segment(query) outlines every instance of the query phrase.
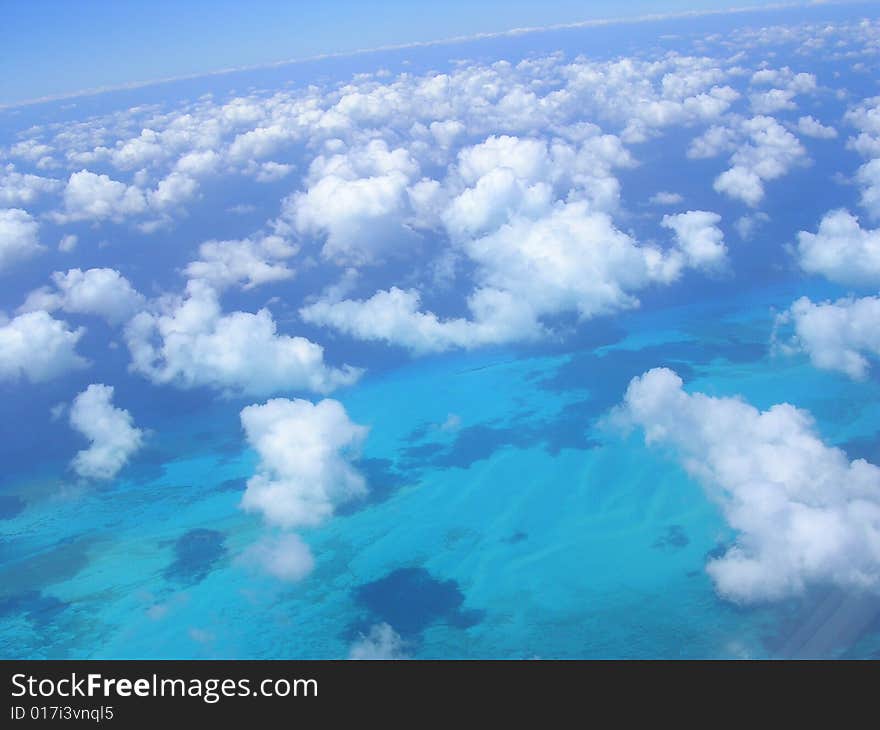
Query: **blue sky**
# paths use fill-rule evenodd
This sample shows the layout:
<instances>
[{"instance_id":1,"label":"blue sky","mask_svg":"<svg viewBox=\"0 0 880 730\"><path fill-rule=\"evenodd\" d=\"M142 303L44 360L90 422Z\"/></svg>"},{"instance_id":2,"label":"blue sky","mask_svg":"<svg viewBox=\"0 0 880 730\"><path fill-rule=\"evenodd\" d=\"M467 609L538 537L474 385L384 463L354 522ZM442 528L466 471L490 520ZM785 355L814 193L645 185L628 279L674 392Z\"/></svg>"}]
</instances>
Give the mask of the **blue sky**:
<instances>
[{"instance_id":1,"label":"blue sky","mask_svg":"<svg viewBox=\"0 0 880 730\"><path fill-rule=\"evenodd\" d=\"M65 0L3 0L0 28L0 64L4 69L0 86L0 105L83 90L206 72L229 67L266 63L321 54L504 30L604 18L631 17L646 14L725 9L734 6L756 7L773 5L767 0L634 0L625 4L611 0L534 2L525 0L451 1L435 5L389 0L382 2L343 0L321 3L260 0L244 3L233 0L174 2L167 0L90 0L76 4Z\"/></svg>"}]
</instances>

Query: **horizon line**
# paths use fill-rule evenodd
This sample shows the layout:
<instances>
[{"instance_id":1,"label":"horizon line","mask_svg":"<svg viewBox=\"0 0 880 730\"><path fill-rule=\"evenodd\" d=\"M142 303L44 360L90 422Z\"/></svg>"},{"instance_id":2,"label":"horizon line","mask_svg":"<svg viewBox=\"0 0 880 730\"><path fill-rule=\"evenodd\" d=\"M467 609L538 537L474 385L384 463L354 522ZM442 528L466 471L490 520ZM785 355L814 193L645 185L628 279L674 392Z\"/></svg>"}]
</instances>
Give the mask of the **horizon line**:
<instances>
[{"instance_id":1,"label":"horizon line","mask_svg":"<svg viewBox=\"0 0 880 730\"><path fill-rule=\"evenodd\" d=\"M794 0L758 6L736 6L727 8L681 11L673 13L656 13L627 17L599 18L540 26L528 26L498 31L489 31L423 41L416 41L343 51L329 52L302 57L223 68L214 70L91 88L0 104L0 111L53 102L162 85L178 82L314 62L331 59L346 58L385 52L455 44L555 31L607 26L646 23L678 19L781 10L823 5L843 5L866 4L865 0Z\"/></svg>"}]
</instances>

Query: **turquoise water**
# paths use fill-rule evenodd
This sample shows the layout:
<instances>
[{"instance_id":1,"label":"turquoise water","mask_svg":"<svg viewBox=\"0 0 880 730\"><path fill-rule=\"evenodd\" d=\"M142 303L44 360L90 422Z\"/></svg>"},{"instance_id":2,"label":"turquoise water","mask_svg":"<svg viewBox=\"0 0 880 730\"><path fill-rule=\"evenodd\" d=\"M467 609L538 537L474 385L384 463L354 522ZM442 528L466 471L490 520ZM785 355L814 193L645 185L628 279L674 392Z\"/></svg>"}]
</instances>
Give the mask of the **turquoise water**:
<instances>
[{"instance_id":1,"label":"turquoise water","mask_svg":"<svg viewBox=\"0 0 880 730\"><path fill-rule=\"evenodd\" d=\"M602 417L619 401L630 378L660 364L675 368L691 389L719 395L740 394L761 409L784 400L813 411L824 439L868 458L880 427L880 383L858 383L814 369L803 358L771 355L772 305L790 300L789 291L766 289L733 299L629 313L604 330L601 323L582 327L595 341L563 349L485 351L412 361L338 394L352 419L371 428L359 467L369 481L372 497L303 535L316 557L316 570L299 584L286 584L255 572L239 558L267 530L237 506L256 461L235 421L217 416L239 407L222 401L168 423L150 435L151 463L142 461L104 489L57 488L64 465L44 464L37 475L5 489L24 501L0 522L0 653L7 657L174 657L345 658L353 640L375 623L388 622L405 638L408 655L421 658L520 658L866 656L880 648L876 622L862 621L858 630L815 638L807 626L829 599L828 593L772 606L744 608L718 598L704 569L708 555L733 539L716 506L668 454L645 447L639 434L625 436L606 426Z\"/></svg>"}]
</instances>

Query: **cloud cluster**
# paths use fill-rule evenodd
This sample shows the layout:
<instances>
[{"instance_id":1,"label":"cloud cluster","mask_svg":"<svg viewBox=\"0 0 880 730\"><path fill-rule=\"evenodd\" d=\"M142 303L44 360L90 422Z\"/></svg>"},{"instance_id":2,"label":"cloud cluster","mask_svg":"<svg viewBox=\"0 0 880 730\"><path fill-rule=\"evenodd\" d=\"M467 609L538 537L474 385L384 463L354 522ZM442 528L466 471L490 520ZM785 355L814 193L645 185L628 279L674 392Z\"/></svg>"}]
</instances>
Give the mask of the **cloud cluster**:
<instances>
[{"instance_id":1,"label":"cloud cluster","mask_svg":"<svg viewBox=\"0 0 880 730\"><path fill-rule=\"evenodd\" d=\"M753 112L757 114L773 114L779 111L797 109L794 99L797 95L813 92L817 87L817 81L815 75L808 73L795 73L788 66L777 69L763 69L756 72L752 75L750 83L754 87L772 86L766 91L754 91L750 96L750 103Z\"/></svg>"},{"instance_id":2,"label":"cloud cluster","mask_svg":"<svg viewBox=\"0 0 880 730\"><path fill-rule=\"evenodd\" d=\"M880 229L865 229L861 227L858 218L845 210L835 210L825 214L816 233L802 231L798 233L798 242L796 252L799 264L805 272L819 274L834 282L848 286L865 286L880 287Z\"/></svg>"},{"instance_id":3,"label":"cloud cluster","mask_svg":"<svg viewBox=\"0 0 880 730\"><path fill-rule=\"evenodd\" d=\"M832 302L813 303L808 297L802 297L793 303L789 309L777 316L776 323L777 332L788 326L793 327L794 332L792 338L775 343L781 350L788 353L802 351L808 354L812 363L818 368L842 372L855 379L862 379L867 376L871 366L870 358L880 358L880 297L871 296L860 298L845 298Z\"/></svg>"},{"instance_id":4,"label":"cloud cluster","mask_svg":"<svg viewBox=\"0 0 880 730\"><path fill-rule=\"evenodd\" d=\"M367 482L352 464L358 454L369 429L353 422L338 401L326 399L314 404L302 399L292 400L278 398L245 407L240 415L247 441L259 456L257 471L249 480L241 504L245 510L259 513L268 524L285 530L317 526L332 517L337 507L367 495ZM293 581L301 579L311 571L314 561L308 547L294 533L284 533L279 536L265 539L250 548L245 556L276 577Z\"/></svg>"},{"instance_id":5,"label":"cloud cluster","mask_svg":"<svg viewBox=\"0 0 880 730\"><path fill-rule=\"evenodd\" d=\"M184 271L189 278L203 280L219 291L237 284L247 290L263 284L290 279L294 273L286 264L286 259L296 254L297 248L288 241L276 234L236 240L217 241L213 240L202 243L199 248L199 258L189 263Z\"/></svg>"},{"instance_id":6,"label":"cloud cluster","mask_svg":"<svg viewBox=\"0 0 880 730\"><path fill-rule=\"evenodd\" d=\"M129 411L115 407L112 403L114 388L103 384L91 384L74 398L70 408L69 419L70 426L90 441L89 447L77 453L71 463L72 470L83 478L104 480L113 478L142 446L144 438L143 432L134 426Z\"/></svg>"},{"instance_id":7,"label":"cloud cluster","mask_svg":"<svg viewBox=\"0 0 880 730\"><path fill-rule=\"evenodd\" d=\"M774 118L761 115L742 121L734 132L745 140L738 146L730 159L731 167L716 178L713 185L716 191L741 201L754 208L763 200L765 192L764 183L781 177L797 164L805 164L807 159L806 150L797 138Z\"/></svg>"},{"instance_id":8,"label":"cloud cluster","mask_svg":"<svg viewBox=\"0 0 880 730\"><path fill-rule=\"evenodd\" d=\"M0 380L15 381L22 379L35 383L46 381L58 377L67 372L85 367L88 362L76 352L76 345L85 332L84 328L70 329L65 322L55 319L47 312L40 310L22 314L10 320L5 319L0 312Z\"/></svg>"},{"instance_id":9,"label":"cloud cluster","mask_svg":"<svg viewBox=\"0 0 880 730\"><path fill-rule=\"evenodd\" d=\"M711 559L706 568L722 597L744 603L776 600L801 594L812 585L833 585L852 590L877 590L880 586L880 468L861 459L850 461L844 452L821 442L809 413L783 403L762 412L738 398L716 397L684 391L681 379L672 371L660 367L632 380L615 417L644 430L646 443L671 449L687 472L699 481L720 507L728 524L737 532L736 543L720 557Z\"/></svg>"},{"instance_id":10,"label":"cloud cluster","mask_svg":"<svg viewBox=\"0 0 880 730\"><path fill-rule=\"evenodd\" d=\"M324 393L357 380L361 371L349 366L338 369L325 365L322 347L306 339L278 333L274 319L266 308L253 313L238 311L227 314L222 312L217 291L203 280L193 279L188 282L184 295L164 298L155 303L155 309L144 310L133 317L125 327L125 337L132 359L131 368L158 384L173 384L183 388L206 386L231 394L265 395L282 391L303 390Z\"/></svg>"},{"instance_id":11,"label":"cloud cluster","mask_svg":"<svg viewBox=\"0 0 880 730\"><path fill-rule=\"evenodd\" d=\"M51 276L54 287L43 287L31 292L18 311L25 312L42 310L50 312L60 309L68 313L100 316L113 325L120 324L127 321L145 305L145 299L119 271L107 268L94 268L83 271L77 268L64 272L54 272Z\"/></svg>"},{"instance_id":12,"label":"cloud cluster","mask_svg":"<svg viewBox=\"0 0 880 730\"><path fill-rule=\"evenodd\" d=\"M678 248L684 255L688 266L698 269L718 270L727 264L727 249L724 243L724 236L718 225L721 221L721 216L715 213L706 211L689 211L685 213L664 216L660 225L673 231L675 235Z\"/></svg>"},{"instance_id":13,"label":"cloud cluster","mask_svg":"<svg viewBox=\"0 0 880 730\"><path fill-rule=\"evenodd\" d=\"M0 274L16 262L34 255L43 249L39 242L38 234L39 224L31 215L24 210L17 208L0 209Z\"/></svg>"},{"instance_id":14,"label":"cloud cluster","mask_svg":"<svg viewBox=\"0 0 880 730\"><path fill-rule=\"evenodd\" d=\"M248 482L242 505L246 510L259 512L270 524L285 528L311 527L319 524L331 517L337 505L365 496L367 489L365 479L352 465L367 434L367 429L350 420L344 408L338 401L326 399L314 404L305 400L272 399L261 405L251 405L241 411L241 420L248 442L261 458L256 473Z\"/></svg>"}]
</instances>

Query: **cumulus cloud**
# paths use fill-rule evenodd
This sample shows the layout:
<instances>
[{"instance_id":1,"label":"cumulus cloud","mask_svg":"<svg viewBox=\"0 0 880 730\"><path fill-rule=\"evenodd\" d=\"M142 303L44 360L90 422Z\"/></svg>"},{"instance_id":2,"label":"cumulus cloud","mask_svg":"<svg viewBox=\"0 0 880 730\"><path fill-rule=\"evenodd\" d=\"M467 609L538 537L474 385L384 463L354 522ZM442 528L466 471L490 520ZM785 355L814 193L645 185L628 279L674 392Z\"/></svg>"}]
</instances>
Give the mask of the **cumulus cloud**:
<instances>
[{"instance_id":1,"label":"cumulus cloud","mask_svg":"<svg viewBox=\"0 0 880 730\"><path fill-rule=\"evenodd\" d=\"M287 265L284 260L294 255L298 248L280 236L270 235L236 240L217 241L213 240L202 243L199 248L199 259L187 265L185 272L190 278L204 280L216 289L221 290L233 285L240 284L243 289L250 289L263 284L287 279L293 276L293 272Z\"/></svg>"},{"instance_id":2,"label":"cumulus cloud","mask_svg":"<svg viewBox=\"0 0 880 730\"><path fill-rule=\"evenodd\" d=\"M44 249L39 242L38 236L39 224L31 215L24 210L15 208L0 209L0 272L8 268L14 263L34 255Z\"/></svg>"},{"instance_id":3,"label":"cumulus cloud","mask_svg":"<svg viewBox=\"0 0 880 730\"><path fill-rule=\"evenodd\" d=\"M254 566L273 577L288 582L298 582L311 573L314 567L315 561L309 546L297 535L293 533L283 533L276 536L266 537L246 549L242 556L243 562Z\"/></svg>"},{"instance_id":4,"label":"cumulus cloud","mask_svg":"<svg viewBox=\"0 0 880 730\"><path fill-rule=\"evenodd\" d=\"M880 229L862 229L857 218L844 209L828 212L823 218L816 233L802 231L798 233L797 256L801 268L808 273L819 274L834 282L849 286L880 286Z\"/></svg>"},{"instance_id":5,"label":"cumulus cloud","mask_svg":"<svg viewBox=\"0 0 880 730\"><path fill-rule=\"evenodd\" d=\"M791 324L795 332L790 340L777 342L778 348L785 352L803 351L808 354L812 363L818 368L842 372L855 379L866 378L871 366L870 358L877 358L880 354L880 298L872 296L860 298L845 298L832 302L813 303L808 297L801 297L787 310L778 316L776 322L777 333Z\"/></svg>"},{"instance_id":6,"label":"cumulus cloud","mask_svg":"<svg viewBox=\"0 0 880 730\"><path fill-rule=\"evenodd\" d=\"M18 311L25 312L38 310L53 311L59 309L69 313L94 315L102 317L112 324L124 323L143 307L145 301L142 295L133 288L129 281L116 270L108 268L95 268L84 271L76 268L65 272L54 272L51 277L54 287L44 287L31 292Z\"/></svg>"},{"instance_id":7,"label":"cumulus cloud","mask_svg":"<svg viewBox=\"0 0 880 730\"><path fill-rule=\"evenodd\" d=\"M66 253L70 253L76 248L78 241L78 236L74 234L65 234L60 240L58 246L59 251Z\"/></svg>"},{"instance_id":8,"label":"cumulus cloud","mask_svg":"<svg viewBox=\"0 0 880 730\"><path fill-rule=\"evenodd\" d=\"M62 183L57 180L36 175L18 172L13 164L10 163L0 168L0 206L15 206L28 205L37 200L40 196L57 191Z\"/></svg>"},{"instance_id":9,"label":"cumulus cloud","mask_svg":"<svg viewBox=\"0 0 880 730\"><path fill-rule=\"evenodd\" d=\"M848 147L867 157L880 157L880 95L863 100L848 110L845 115L845 120L859 131L857 135L847 140Z\"/></svg>"},{"instance_id":10,"label":"cumulus cloud","mask_svg":"<svg viewBox=\"0 0 880 730\"><path fill-rule=\"evenodd\" d=\"M810 414L784 402L762 412L740 399L685 392L681 379L672 370L658 368L632 380L615 418L644 430L646 443L671 449L687 472L701 483L711 498L718 502L727 522L737 533L736 543L720 557L710 560L706 568L723 598L745 603L777 600L801 594L812 585L832 585L851 590L877 590L880 585L880 468L861 459L850 461L842 450L822 443Z\"/></svg>"},{"instance_id":11,"label":"cumulus cloud","mask_svg":"<svg viewBox=\"0 0 880 730\"><path fill-rule=\"evenodd\" d=\"M753 92L750 96L750 103L753 111L758 114L771 114L783 110L791 110L797 108L794 98L798 95L815 91L817 87L816 77L812 74L806 73L794 73L788 66L780 69L763 69L752 75L751 84L755 86L770 85L774 87L766 91Z\"/></svg>"},{"instance_id":12,"label":"cumulus cloud","mask_svg":"<svg viewBox=\"0 0 880 730\"><path fill-rule=\"evenodd\" d=\"M540 319L572 311L584 320L638 306L636 292L652 284L667 284L677 279L686 267L707 268L718 264L718 244L714 218L703 220L705 230L686 230L686 245L680 243L668 251L639 243L615 227L609 215L593 211L585 201L559 204L537 219L519 215L487 235L462 242L462 249L477 266L476 277L478 285L466 301L472 318L442 319L433 313L420 311L418 291L395 288L380 291L366 301L320 299L300 309L301 316L310 323L330 326L361 339L380 340L405 346L417 353L533 339L547 332ZM684 220L676 224L685 232L687 225Z\"/></svg>"},{"instance_id":13,"label":"cumulus cloud","mask_svg":"<svg viewBox=\"0 0 880 730\"><path fill-rule=\"evenodd\" d=\"M140 429L136 428L129 411L115 407L112 403L114 388L103 384L92 384L76 396L70 408L69 417L70 426L90 441L90 447L77 453L71 463L73 469L80 477L104 480L113 478L142 446L144 435Z\"/></svg>"},{"instance_id":14,"label":"cumulus cloud","mask_svg":"<svg viewBox=\"0 0 880 730\"><path fill-rule=\"evenodd\" d=\"M349 660L400 660L407 659L406 648L402 639L388 623L380 623L372 626L366 635L362 635L350 646Z\"/></svg>"},{"instance_id":15,"label":"cumulus cloud","mask_svg":"<svg viewBox=\"0 0 880 730\"><path fill-rule=\"evenodd\" d=\"M317 325L331 327L357 339L379 341L404 347L417 354L440 352L456 348L468 349L493 344L532 339L543 333L529 304L518 300L509 293L493 289L480 289L467 300L474 319L460 318L443 319L431 312L421 311L421 298L417 290L392 287L387 290L380 290L366 300L348 300L320 299L302 308L300 314L304 321Z\"/></svg>"},{"instance_id":16,"label":"cumulus cloud","mask_svg":"<svg viewBox=\"0 0 880 730\"><path fill-rule=\"evenodd\" d=\"M681 214L663 216L661 225L673 231L675 235L678 248L683 252L689 266L694 268L719 269L726 265L727 253L723 233L718 226L722 217L716 213L705 211L689 211Z\"/></svg>"},{"instance_id":17,"label":"cumulus cloud","mask_svg":"<svg viewBox=\"0 0 880 730\"><path fill-rule=\"evenodd\" d=\"M832 139L838 136L837 130L833 127L824 125L811 116L803 116L798 119L797 130L802 134L809 137L820 139Z\"/></svg>"},{"instance_id":18,"label":"cumulus cloud","mask_svg":"<svg viewBox=\"0 0 880 730\"><path fill-rule=\"evenodd\" d=\"M856 179L862 188L860 204L867 212L872 219L880 219L880 156L861 166L857 172Z\"/></svg>"},{"instance_id":19,"label":"cumulus cloud","mask_svg":"<svg viewBox=\"0 0 880 730\"><path fill-rule=\"evenodd\" d=\"M664 191L660 191L651 196L649 200L649 203L656 205L668 206L677 205L683 202L684 198L681 194Z\"/></svg>"},{"instance_id":20,"label":"cumulus cloud","mask_svg":"<svg viewBox=\"0 0 880 730\"><path fill-rule=\"evenodd\" d=\"M283 202L280 232L290 229L300 235L323 238L321 253L327 259L341 263L365 264L374 261L401 244L413 241L413 232L404 222L408 212L407 186L420 168L405 148L390 149L385 140L372 140L367 145L330 155L319 155L311 164L305 191L296 193Z\"/></svg>"},{"instance_id":21,"label":"cumulus cloud","mask_svg":"<svg viewBox=\"0 0 880 730\"><path fill-rule=\"evenodd\" d=\"M492 135L484 141L461 150L452 174L447 182L449 203L440 216L452 239L461 239L483 235L495 230L516 216L539 217L549 210L554 200L564 197L571 201L580 200L587 202L593 210L611 212L619 204L619 183L612 173L612 168L632 166L633 159L615 135L602 135L596 126L591 125L579 133L576 146L561 140L547 141L539 139ZM459 192L455 189L460 185L465 188Z\"/></svg>"},{"instance_id":22,"label":"cumulus cloud","mask_svg":"<svg viewBox=\"0 0 880 730\"><path fill-rule=\"evenodd\" d=\"M753 207L758 205L764 197L764 183L784 176L794 165L806 163L806 151L800 141L772 117L756 116L741 123L741 131L747 140L738 147L730 159L732 166L716 178L713 186L716 191L740 200Z\"/></svg>"},{"instance_id":23,"label":"cumulus cloud","mask_svg":"<svg viewBox=\"0 0 880 730\"><path fill-rule=\"evenodd\" d=\"M120 221L132 215L143 213L147 208L146 198L140 189L112 179L107 174L97 174L84 169L70 175L63 193L63 210L55 214L55 219L59 222L64 222L85 220L98 221L107 220Z\"/></svg>"},{"instance_id":24,"label":"cumulus cloud","mask_svg":"<svg viewBox=\"0 0 880 730\"><path fill-rule=\"evenodd\" d=\"M126 326L125 337L132 359L131 368L158 384L172 384L184 388L205 386L218 389L227 394L239 393L261 395L293 390L307 390L324 393L356 381L361 372L347 365L339 369L326 366L322 347L304 338L279 334L271 313L266 308L254 313L237 311L227 314L222 313L217 291L203 280L189 280L184 297L168 297L157 303L156 311L146 310L136 315Z\"/></svg>"},{"instance_id":25,"label":"cumulus cloud","mask_svg":"<svg viewBox=\"0 0 880 730\"><path fill-rule=\"evenodd\" d=\"M198 181L189 175L175 171L158 181L155 188L146 192L146 199L153 210L161 212L182 206L186 202L194 197L199 188Z\"/></svg>"},{"instance_id":26,"label":"cumulus cloud","mask_svg":"<svg viewBox=\"0 0 880 730\"><path fill-rule=\"evenodd\" d=\"M259 463L255 475L249 479L242 503L243 509L260 513L269 524L285 528L312 527L322 523L331 517L337 507L367 494L366 480L351 463L357 456L369 429L350 420L344 407L338 401L326 399L315 404L301 399L291 400L279 398L246 407L241 412L241 421L249 444L259 455Z\"/></svg>"},{"instance_id":27,"label":"cumulus cloud","mask_svg":"<svg viewBox=\"0 0 880 730\"><path fill-rule=\"evenodd\" d=\"M0 314L0 380L16 381L22 378L34 383L53 379L69 371L85 367L87 363L76 351L76 344L85 332L83 328L71 330L65 322L54 319L48 312L40 310L19 315L9 321Z\"/></svg>"}]
</instances>

